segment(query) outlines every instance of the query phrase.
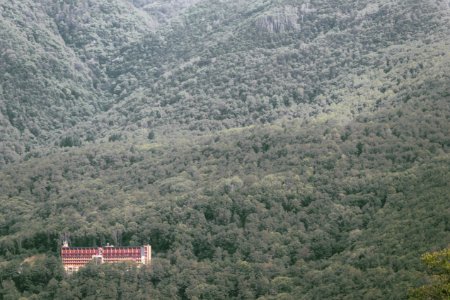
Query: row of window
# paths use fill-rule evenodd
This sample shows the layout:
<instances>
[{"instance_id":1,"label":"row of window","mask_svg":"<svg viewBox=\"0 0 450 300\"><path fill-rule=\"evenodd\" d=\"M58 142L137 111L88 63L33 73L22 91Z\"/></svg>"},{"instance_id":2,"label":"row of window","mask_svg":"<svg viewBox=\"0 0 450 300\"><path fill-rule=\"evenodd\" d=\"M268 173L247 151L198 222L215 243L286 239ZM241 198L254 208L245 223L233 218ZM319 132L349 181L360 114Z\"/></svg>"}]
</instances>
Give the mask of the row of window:
<instances>
[{"instance_id":1,"label":"row of window","mask_svg":"<svg viewBox=\"0 0 450 300\"><path fill-rule=\"evenodd\" d=\"M141 256L140 252L139 254L133 254L119 253L115 253L113 254L108 254L106 255L104 254L101 256L106 257L115 257L119 256L134 257L139 257ZM83 254L63 254L60 256L65 257L92 257L92 255L88 254L89 255Z\"/></svg>"},{"instance_id":2,"label":"row of window","mask_svg":"<svg viewBox=\"0 0 450 300\"><path fill-rule=\"evenodd\" d=\"M143 258L139 257L104 257L100 259L102 259L106 261L115 260L134 260L139 261ZM62 260L63 262L70 261L84 261L88 262L94 259L92 258L63 258ZM98 257L97 259L99 259Z\"/></svg>"}]
</instances>

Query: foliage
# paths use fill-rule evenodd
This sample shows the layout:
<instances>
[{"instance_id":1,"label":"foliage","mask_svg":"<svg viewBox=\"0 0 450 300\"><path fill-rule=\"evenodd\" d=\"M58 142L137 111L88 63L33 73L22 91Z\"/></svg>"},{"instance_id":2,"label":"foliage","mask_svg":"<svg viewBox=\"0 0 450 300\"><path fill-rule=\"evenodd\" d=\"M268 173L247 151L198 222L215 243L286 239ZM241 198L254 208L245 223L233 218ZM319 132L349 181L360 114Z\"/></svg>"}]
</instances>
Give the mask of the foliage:
<instances>
[{"instance_id":1,"label":"foliage","mask_svg":"<svg viewBox=\"0 0 450 300\"><path fill-rule=\"evenodd\" d=\"M69 299L405 299L409 288L425 283L419 278L422 270L417 253L445 247L450 243L450 226L448 221L450 164L450 90L449 15L446 1L349 1L259 1L128 1L38 0L0 3L0 298ZM128 265L90 265L71 277L64 275L57 255L63 235L75 246L151 244L155 255L151 266L138 268Z\"/></svg>"},{"instance_id":2,"label":"foliage","mask_svg":"<svg viewBox=\"0 0 450 300\"><path fill-rule=\"evenodd\" d=\"M151 1L58 1L40 0L36 1L8 2L1 5L3 54L0 114L3 147L0 151L0 166L59 142L69 130L85 142L109 137L118 131L133 133L136 129L166 131L171 135L181 130L196 134L235 127L269 123L281 118L305 118L326 111L335 104L354 106L344 113L352 118L371 100L376 100L423 80L435 80L428 77L444 76L447 60L448 14L444 3L430 0L388 3L384 0L372 1L319 1L300 3L288 0L278 1L172 1L168 4Z\"/></svg>"},{"instance_id":3,"label":"foliage","mask_svg":"<svg viewBox=\"0 0 450 300\"><path fill-rule=\"evenodd\" d=\"M415 289L411 290L409 297L411 299L448 299L450 296L450 248L448 248L443 250L430 253L426 253L421 257L422 261L428 268L431 274L431 283Z\"/></svg>"},{"instance_id":4,"label":"foliage","mask_svg":"<svg viewBox=\"0 0 450 300\"><path fill-rule=\"evenodd\" d=\"M147 276L131 290L150 289L147 293L157 298L269 298L277 294L298 299L339 298L350 295L356 298L405 298L408 287L418 283L419 262L415 253L433 247L443 247L449 242L449 229L447 221L449 161L447 136L448 122L444 122L448 115L444 106L429 118L438 126L426 127L427 117L422 115L424 123L420 133L411 132L419 112L438 103L424 98L411 98L406 106L380 109L378 113L367 114L346 125L315 121L308 124L300 121L220 133L188 139L164 140L157 138L158 144L150 144L145 134L139 139L110 142L65 149L6 167L1 174L1 229L0 250L6 261L50 250L56 254L62 233L68 234L73 245L97 245L109 242L121 245L152 244L155 258L149 271L137 270L137 276ZM90 282L87 273L81 272L75 277L63 279L68 293L83 293L85 283L93 290L103 290L103 281ZM121 272L117 270L112 285L105 290L119 290ZM22 293L47 293L47 288L29 289L17 288ZM0 274L11 274L15 264L10 261ZM94 269L94 277L104 271ZM360 154L358 143L365 144Z\"/></svg>"}]
</instances>

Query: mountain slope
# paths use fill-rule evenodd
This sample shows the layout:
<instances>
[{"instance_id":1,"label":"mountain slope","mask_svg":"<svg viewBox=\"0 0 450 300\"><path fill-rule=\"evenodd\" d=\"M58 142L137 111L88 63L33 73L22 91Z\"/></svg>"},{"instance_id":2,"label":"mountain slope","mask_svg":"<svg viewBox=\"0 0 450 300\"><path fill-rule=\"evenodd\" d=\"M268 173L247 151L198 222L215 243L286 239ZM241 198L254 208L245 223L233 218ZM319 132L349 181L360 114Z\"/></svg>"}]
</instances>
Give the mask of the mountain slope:
<instances>
[{"instance_id":1,"label":"mountain slope","mask_svg":"<svg viewBox=\"0 0 450 300\"><path fill-rule=\"evenodd\" d=\"M417 72L422 71L421 61L406 52L416 47L431 48L430 44L437 45L444 51L447 44L449 8L447 1L431 1L363 2L341 1L337 3L321 1L299 3L290 1L175 1L169 10L163 7L168 4L150 1L130 3L123 1L89 3L85 1L54 3L23 4L18 9L12 4L4 4L5 22L16 22L5 12L22 10L21 16L25 17L29 10L43 15L29 26L47 32L41 40L55 39L76 62L69 67L84 83L67 82L66 94L53 92L44 86L34 88L25 95L26 89L13 85L24 80L11 80L12 86L3 88L3 128L16 133L5 135L6 148L3 161L11 161L36 145L63 144L68 140L87 142L120 134L125 135L138 129L173 133L182 129L197 132L272 122L283 117L303 117L325 111L330 104L345 102L350 81L360 80L361 74L369 75L371 81L381 81L381 85L390 85L383 74L374 70L390 71L394 62L403 77L418 76ZM62 114L67 129L62 131L50 125L55 116L52 103L62 101L64 106L73 105L84 107L78 113L64 107ZM31 102L49 107L39 111L41 121L31 124L37 109L26 109L14 99L33 95ZM25 81L27 87L39 86L55 73L58 79L67 76L56 70L49 75L38 74ZM23 48L43 47L39 41L22 37ZM20 45L15 36L4 36L10 45ZM391 63L390 57L396 50L402 53ZM65 66L69 58L61 58L54 62ZM168 14L163 21L156 11L164 11ZM23 121L13 119L20 111ZM62 82L47 82L54 88ZM19 133L25 128L36 133ZM30 30L17 27L23 33ZM48 70L50 66L42 66L41 70ZM7 63L4 67L15 68ZM366 84L363 80L356 85Z\"/></svg>"},{"instance_id":2,"label":"mountain slope","mask_svg":"<svg viewBox=\"0 0 450 300\"><path fill-rule=\"evenodd\" d=\"M441 1L261 1L115 1L9 2L1 5L0 49L2 157L0 173L0 297L142 299L405 299L409 288L423 284L420 253L449 246L450 102L449 1ZM90 266L72 277L64 276L57 255L62 236L68 236L73 246L152 244L155 259L150 267L138 269L128 266Z\"/></svg>"},{"instance_id":3,"label":"mountain slope","mask_svg":"<svg viewBox=\"0 0 450 300\"><path fill-rule=\"evenodd\" d=\"M421 283L419 254L427 250L445 247L450 241L448 214L449 141L447 136L450 113L447 80L413 84L406 100L403 89L386 97L381 106L375 101L354 120L334 117L328 112L307 119L251 128L229 130L201 137L172 140L160 137L150 143L143 138L95 144L67 150L58 150L49 155L6 167L1 174L2 208L0 249L5 257L11 257L0 273L18 283L26 281L28 273L9 277L7 272L16 265L15 259L50 249L56 250L62 233L68 234L73 245L98 245L107 242L128 245L150 242L155 252L152 270L133 271L137 277L147 276L145 281L131 279L127 284L136 285L126 295L145 291L143 298L184 298L200 297L220 299L245 297L273 299L275 295L300 299L342 298L403 299L408 288ZM67 285L60 287L60 293L81 293L80 297L90 296L88 286L94 284L99 291L105 283L119 278L107 269L89 269L67 280ZM103 272L112 276L90 282L89 278ZM36 289L45 294L49 288L44 286ZM18 284L20 291L29 291Z\"/></svg>"},{"instance_id":4,"label":"mountain slope","mask_svg":"<svg viewBox=\"0 0 450 300\"><path fill-rule=\"evenodd\" d=\"M1 99L0 103L2 139L2 164L12 160L18 155L22 154L39 140L48 140L53 131L64 131L78 121L85 120L102 106L102 99L97 97L89 69L85 65L55 32L57 30L53 22L45 13L40 3L22 2L13 4L9 2L1 5L0 49L2 57L0 65Z\"/></svg>"},{"instance_id":5,"label":"mountain slope","mask_svg":"<svg viewBox=\"0 0 450 300\"><path fill-rule=\"evenodd\" d=\"M344 79L350 74L359 75L376 68L389 70L389 59L385 53L389 47L412 48L424 41L423 37L427 34L427 42L438 42L445 38L448 21L448 10L440 11L440 6L431 1L427 2L372 3L365 5L361 2L355 9L353 1L342 1L338 4L320 0L308 6L282 1L270 2L256 1L248 2L230 1L195 7L189 10L181 24L175 23L171 31L153 35L132 47L125 49L123 63L119 67L115 91L125 97L115 109L108 113L108 117L117 120L122 128L126 120L155 126L179 124L184 127L203 130L269 122L284 116L300 116L319 111L328 104L346 100L333 92L348 85ZM434 18L434 14L440 14L442 18ZM419 10L421 14L409 16Z\"/></svg>"},{"instance_id":6,"label":"mountain slope","mask_svg":"<svg viewBox=\"0 0 450 300\"><path fill-rule=\"evenodd\" d=\"M82 143L77 137L70 133L70 129L78 123L92 119L94 115L109 108L114 101L106 68L114 59L118 59L120 49L158 27L158 21L149 13L126 1L51 1L37 1L5 2L0 5L1 22L0 26L1 42L0 47L2 58L0 66L0 106L1 134L0 165L17 160L32 149L45 145L45 149L54 144L63 144L70 140L76 145ZM154 3L156 9L159 5ZM176 14L176 9L171 13Z\"/></svg>"}]
</instances>

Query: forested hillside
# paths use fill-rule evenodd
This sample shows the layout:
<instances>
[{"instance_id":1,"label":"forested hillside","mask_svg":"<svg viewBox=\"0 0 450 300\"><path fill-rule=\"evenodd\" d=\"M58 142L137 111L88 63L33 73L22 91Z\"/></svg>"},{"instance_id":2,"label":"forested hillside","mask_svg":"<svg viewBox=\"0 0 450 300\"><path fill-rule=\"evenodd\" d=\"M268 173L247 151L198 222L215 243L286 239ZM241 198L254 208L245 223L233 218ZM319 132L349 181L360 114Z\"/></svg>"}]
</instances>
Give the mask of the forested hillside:
<instances>
[{"instance_id":1,"label":"forested hillside","mask_svg":"<svg viewBox=\"0 0 450 300\"><path fill-rule=\"evenodd\" d=\"M37 0L0 3L0 299L217 299L405 299L411 289L428 283L420 258L423 253L450 247L450 23L450 1L254 0L129 1ZM151 244L154 252L151 266L139 268L125 265L89 266L71 277L64 274L57 254L64 234L74 246Z\"/></svg>"}]
</instances>

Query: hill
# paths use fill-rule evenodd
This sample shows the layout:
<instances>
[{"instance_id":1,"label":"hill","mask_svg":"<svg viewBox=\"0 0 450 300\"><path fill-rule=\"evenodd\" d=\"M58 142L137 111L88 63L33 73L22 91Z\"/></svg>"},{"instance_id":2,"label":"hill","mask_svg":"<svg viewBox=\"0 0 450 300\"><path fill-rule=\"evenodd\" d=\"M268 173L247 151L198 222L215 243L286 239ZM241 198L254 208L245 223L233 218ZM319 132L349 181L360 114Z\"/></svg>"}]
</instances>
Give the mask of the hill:
<instances>
[{"instance_id":1,"label":"hill","mask_svg":"<svg viewBox=\"0 0 450 300\"><path fill-rule=\"evenodd\" d=\"M365 2L341 1L337 4L325 1L299 3L287 1L172 1L171 5L152 1L130 3L125 1L99 2L91 5L89 1L66 1L58 5L46 2L3 5L5 28L13 27L17 34L8 28L4 41L21 49L33 49L33 55L17 52L22 60L37 60L39 73L25 80L22 72L1 72L13 78L4 81L2 107L4 138L3 162L9 162L51 145L73 146L141 130L152 130L170 135L183 130L193 133L266 123L285 117L304 117L324 111L331 105L348 101L348 88L365 84L364 80L378 80L378 90L385 90L393 84L384 80L403 80L417 76L423 65L421 58L411 56L408 52L415 48L430 49L436 45L445 52L448 29L448 5L444 2L429 1ZM43 41L56 40L62 49L56 52L73 56L54 59L60 70L48 71L52 66L40 65L50 54ZM22 26L17 20L26 17L28 10L40 16ZM64 68L70 69L79 82L63 81L67 74ZM397 70L396 78L384 76L395 65ZM41 38L36 41L32 36L32 30L42 32ZM14 69L8 62L4 68ZM161 10L166 12L166 17L162 18Z\"/></svg>"},{"instance_id":2,"label":"hill","mask_svg":"<svg viewBox=\"0 0 450 300\"><path fill-rule=\"evenodd\" d=\"M1 62L2 164L0 171L0 294L2 298L61 299L109 298L148 299L405 299L410 288L424 283L420 254L450 245L449 201L450 155L450 102L449 1L264 1L229 1L62 1L9 2L0 5ZM128 266L90 266L71 277L64 276L56 254L63 234L68 235L73 246L106 244L127 245L151 244L155 254L151 267L138 269Z\"/></svg>"}]
</instances>

